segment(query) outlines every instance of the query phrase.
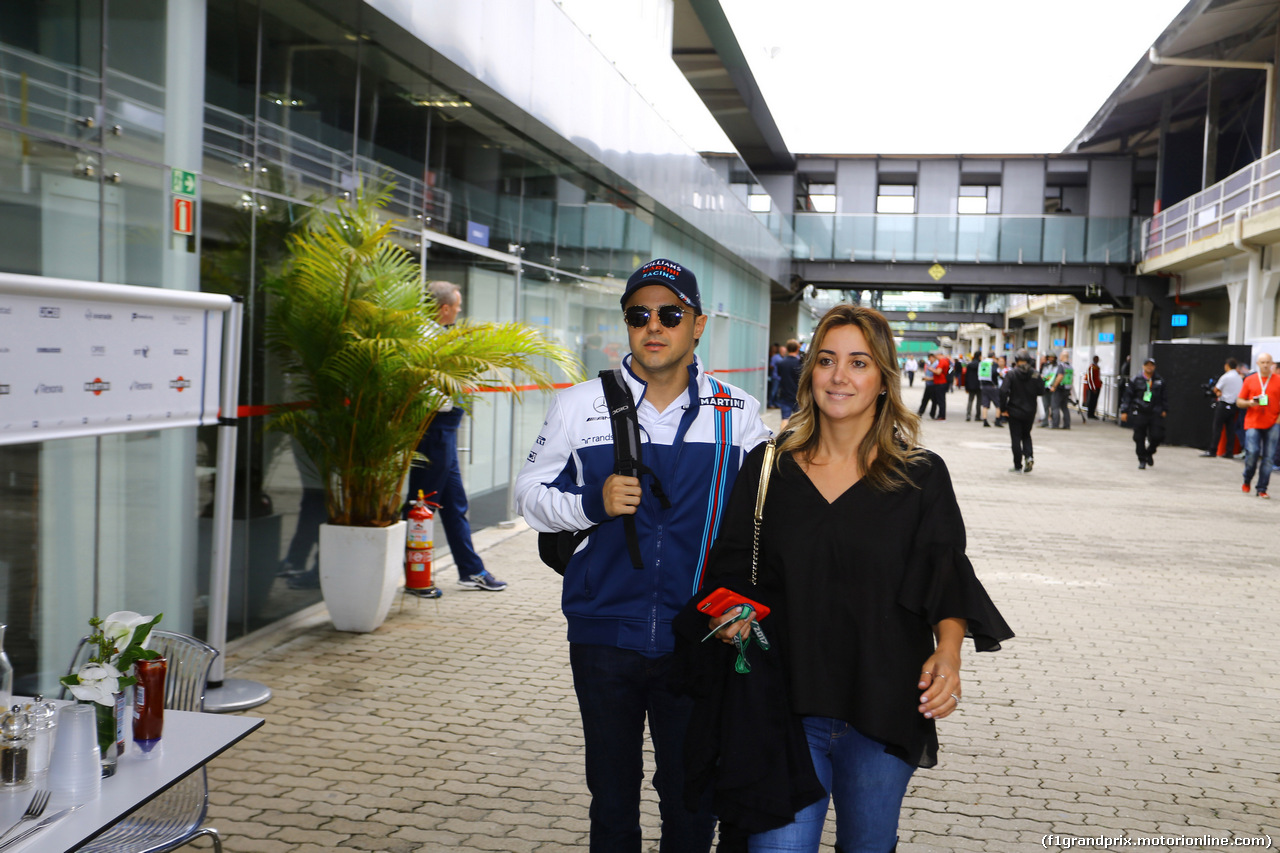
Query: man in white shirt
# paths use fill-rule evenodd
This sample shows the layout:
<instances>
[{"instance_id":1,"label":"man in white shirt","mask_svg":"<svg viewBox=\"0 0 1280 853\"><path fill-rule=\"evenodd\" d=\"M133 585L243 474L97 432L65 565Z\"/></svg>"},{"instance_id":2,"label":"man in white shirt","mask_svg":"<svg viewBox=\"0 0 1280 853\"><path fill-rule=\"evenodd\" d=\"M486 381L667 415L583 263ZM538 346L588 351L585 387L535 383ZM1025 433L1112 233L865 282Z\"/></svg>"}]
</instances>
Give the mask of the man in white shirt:
<instances>
[{"instance_id":1,"label":"man in white shirt","mask_svg":"<svg viewBox=\"0 0 1280 853\"><path fill-rule=\"evenodd\" d=\"M1223 458L1234 459L1235 426L1237 411L1236 402L1245 378L1238 373L1238 361L1229 357L1224 366L1224 372L1215 385L1213 391L1217 399L1214 406L1211 435L1207 450L1201 453L1201 457L1216 457L1220 441L1220 436L1225 429L1226 435Z\"/></svg>"}]
</instances>

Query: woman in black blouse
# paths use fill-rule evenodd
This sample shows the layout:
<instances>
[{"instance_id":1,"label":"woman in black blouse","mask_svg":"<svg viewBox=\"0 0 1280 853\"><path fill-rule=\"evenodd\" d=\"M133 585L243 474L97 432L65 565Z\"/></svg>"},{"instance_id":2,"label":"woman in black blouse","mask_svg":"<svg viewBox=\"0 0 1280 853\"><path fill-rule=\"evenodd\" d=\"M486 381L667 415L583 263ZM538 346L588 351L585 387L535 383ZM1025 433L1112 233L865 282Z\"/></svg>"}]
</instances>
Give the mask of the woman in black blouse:
<instances>
[{"instance_id":1,"label":"woman in black blouse","mask_svg":"<svg viewBox=\"0 0 1280 853\"><path fill-rule=\"evenodd\" d=\"M842 304L822 318L802 372L791 430L781 438L764 511L759 554L758 599L785 612L784 620L764 620L784 627L784 636L773 637L787 662L791 712L801 716L817 776L830 795L797 813L793 824L750 837L750 851L817 851L830 799L835 801L838 848L846 853L884 853L895 848L898 817L911 773L937 763L936 721L952 714L962 700L961 643L968 634L979 651L994 650L1012 634L976 577L965 553L965 529L945 464L918 444L919 419L902 404L896 349L888 323L880 312ZM752 513L763 455L762 446L747 457L728 506L709 569L712 584L743 588L751 566ZM720 631L722 641L749 633L749 623L739 622ZM734 617L735 610L710 621L711 628Z\"/></svg>"}]
</instances>

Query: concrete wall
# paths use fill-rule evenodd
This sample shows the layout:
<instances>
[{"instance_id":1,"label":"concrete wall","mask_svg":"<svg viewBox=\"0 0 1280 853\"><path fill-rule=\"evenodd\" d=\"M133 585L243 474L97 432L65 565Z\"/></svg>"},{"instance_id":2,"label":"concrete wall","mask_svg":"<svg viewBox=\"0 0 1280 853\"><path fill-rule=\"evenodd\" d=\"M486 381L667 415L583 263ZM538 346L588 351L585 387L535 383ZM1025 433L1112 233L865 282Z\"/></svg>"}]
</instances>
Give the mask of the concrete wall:
<instances>
[{"instance_id":1,"label":"concrete wall","mask_svg":"<svg viewBox=\"0 0 1280 853\"><path fill-rule=\"evenodd\" d=\"M958 160L925 160L920 163L917 188L917 212L923 214L955 214L960 177L960 165Z\"/></svg>"},{"instance_id":2,"label":"concrete wall","mask_svg":"<svg viewBox=\"0 0 1280 853\"><path fill-rule=\"evenodd\" d=\"M837 209L839 213L856 214L874 213L878 191L877 162L870 160L841 160L836 163L837 189Z\"/></svg>"},{"instance_id":3,"label":"concrete wall","mask_svg":"<svg viewBox=\"0 0 1280 853\"><path fill-rule=\"evenodd\" d=\"M786 341L791 338L801 339L811 331L810 326L809 315L802 303L775 303L771 304L769 342L777 342L785 345Z\"/></svg>"},{"instance_id":4,"label":"concrete wall","mask_svg":"<svg viewBox=\"0 0 1280 853\"><path fill-rule=\"evenodd\" d=\"M785 174L769 174L757 175L761 185L773 200L774 209L789 214L794 210L796 182L794 174L787 173Z\"/></svg>"},{"instance_id":5,"label":"concrete wall","mask_svg":"<svg viewBox=\"0 0 1280 853\"><path fill-rule=\"evenodd\" d=\"M1011 160L1005 162L1002 190L1002 213L1007 214L1021 214L1042 215L1044 211L1045 167L1042 160Z\"/></svg>"},{"instance_id":6,"label":"concrete wall","mask_svg":"<svg viewBox=\"0 0 1280 853\"><path fill-rule=\"evenodd\" d=\"M1131 160L1099 160L1091 163L1088 179L1088 194L1087 215L1093 217L1126 217L1130 215L1131 206L1133 173L1133 164Z\"/></svg>"}]
</instances>

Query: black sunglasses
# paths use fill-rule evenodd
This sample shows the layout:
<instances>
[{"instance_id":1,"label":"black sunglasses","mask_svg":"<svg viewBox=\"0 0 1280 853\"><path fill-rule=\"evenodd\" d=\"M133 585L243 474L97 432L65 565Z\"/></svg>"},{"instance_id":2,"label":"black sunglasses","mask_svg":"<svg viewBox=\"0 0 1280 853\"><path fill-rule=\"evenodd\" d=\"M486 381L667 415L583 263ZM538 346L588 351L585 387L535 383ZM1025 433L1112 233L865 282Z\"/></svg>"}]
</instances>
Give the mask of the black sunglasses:
<instances>
[{"instance_id":1,"label":"black sunglasses","mask_svg":"<svg viewBox=\"0 0 1280 853\"><path fill-rule=\"evenodd\" d=\"M680 325L687 311L676 305L669 305L660 306L657 311L659 321L665 328L675 328ZM623 311L626 323L634 328L642 328L648 325L654 310L644 306L630 306Z\"/></svg>"}]
</instances>

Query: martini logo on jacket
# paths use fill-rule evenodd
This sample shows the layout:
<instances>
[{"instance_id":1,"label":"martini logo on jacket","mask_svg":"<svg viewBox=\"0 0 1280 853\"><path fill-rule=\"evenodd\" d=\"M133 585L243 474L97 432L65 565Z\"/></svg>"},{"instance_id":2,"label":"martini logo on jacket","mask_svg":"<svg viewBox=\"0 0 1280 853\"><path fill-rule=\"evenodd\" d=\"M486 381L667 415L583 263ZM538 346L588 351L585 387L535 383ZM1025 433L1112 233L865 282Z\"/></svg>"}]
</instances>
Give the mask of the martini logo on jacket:
<instances>
[{"instance_id":1,"label":"martini logo on jacket","mask_svg":"<svg viewBox=\"0 0 1280 853\"><path fill-rule=\"evenodd\" d=\"M734 408L740 409L744 409L746 403L743 399L721 394L722 395L714 395L700 398L700 405L707 406L712 406L719 411L726 412Z\"/></svg>"}]
</instances>

